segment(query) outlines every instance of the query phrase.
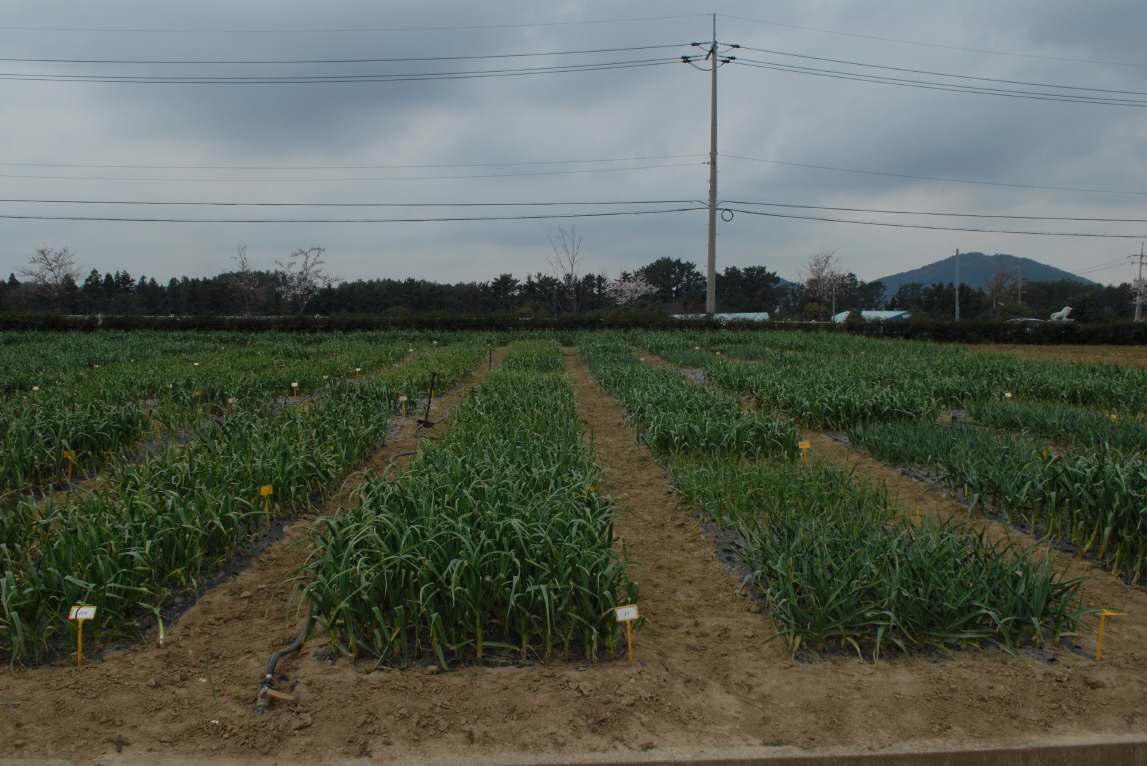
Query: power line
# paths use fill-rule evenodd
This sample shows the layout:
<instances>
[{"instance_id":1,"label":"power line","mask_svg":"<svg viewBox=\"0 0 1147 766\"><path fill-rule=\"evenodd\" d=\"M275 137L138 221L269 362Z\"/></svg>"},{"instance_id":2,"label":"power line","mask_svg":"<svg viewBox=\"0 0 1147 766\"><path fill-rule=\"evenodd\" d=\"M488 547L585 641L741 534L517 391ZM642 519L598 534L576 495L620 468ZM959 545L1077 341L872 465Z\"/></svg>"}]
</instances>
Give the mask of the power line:
<instances>
[{"instance_id":1,"label":"power line","mask_svg":"<svg viewBox=\"0 0 1147 766\"><path fill-rule=\"evenodd\" d=\"M693 13L689 14L553 21L524 23L404 26L400 25L383 27L374 26L332 27L323 28L313 27L300 28L282 27L276 28L254 27L200 28L147 27L112 26L96 27L13 25L0 25L0 31L74 33L213 34L289 34L370 33L406 33L432 31L458 31L541 28L549 27L595 25L693 19L710 14Z\"/></svg>"},{"instance_id":2,"label":"power line","mask_svg":"<svg viewBox=\"0 0 1147 766\"><path fill-rule=\"evenodd\" d=\"M449 222L504 221L612 217L684 213L708 208L694 206L665 209L627 210L579 213L510 215L500 216L459 216L447 217L391 218L251 218L246 219L162 217L39 215L0 214L1 220L14 220L96 222L190 223L233 223L256 224L286 223L295 224L314 224L327 223L350 224L360 223L367 224Z\"/></svg>"},{"instance_id":3,"label":"power line","mask_svg":"<svg viewBox=\"0 0 1147 766\"><path fill-rule=\"evenodd\" d=\"M10 198L0 198L0 203L11 204L117 205L132 206L198 206L221 207L355 207L412 208L429 207L433 208L454 207L539 207L680 204L699 204L697 200L682 199L572 201L540 201L518 202L505 201L487 202L249 202L201 201L114 200Z\"/></svg>"},{"instance_id":4,"label":"power line","mask_svg":"<svg viewBox=\"0 0 1147 766\"><path fill-rule=\"evenodd\" d=\"M1059 56L1055 55L960 46L853 32L847 32L823 28L791 24L726 14L718 14L731 19L779 27L882 42L891 42L922 47L990 55L1014 57L1029 59L1114 66L1136 68L1147 68L1147 64L1088 58Z\"/></svg>"},{"instance_id":5,"label":"power line","mask_svg":"<svg viewBox=\"0 0 1147 766\"><path fill-rule=\"evenodd\" d=\"M1074 272L1081 276L1087 274L1111 269L1119 267L1125 267L1127 264L1126 259L1121 258L1116 260L1111 261L1095 265L1083 270Z\"/></svg>"},{"instance_id":6,"label":"power line","mask_svg":"<svg viewBox=\"0 0 1147 766\"><path fill-rule=\"evenodd\" d=\"M752 68L793 73L825 78L947 92L1014 98L1039 101L1147 108L1147 101L1071 94L983 87L904 78L898 78L787 64L780 62L770 62L738 57L733 63Z\"/></svg>"},{"instance_id":7,"label":"power line","mask_svg":"<svg viewBox=\"0 0 1147 766\"><path fill-rule=\"evenodd\" d=\"M1056 232L1021 230L986 229L969 227L955 227L920 224L913 224L845 219L788 214L738 208L725 208L737 213L775 218L838 223L908 229L969 232L980 233L1059 237L1097 238L1112 239L1143 239L1147 234L1122 234L1067 232Z\"/></svg>"},{"instance_id":8,"label":"power line","mask_svg":"<svg viewBox=\"0 0 1147 766\"><path fill-rule=\"evenodd\" d=\"M0 62L17 63L143 65L276 65L331 64L400 63L483 60L598 54L689 47L691 42L672 44L657 44L589 49L489 54L439 56L420 56L369 58L253 59L154 59L101 58L95 59L65 58L36 58L0 57Z\"/></svg>"},{"instance_id":9,"label":"power line","mask_svg":"<svg viewBox=\"0 0 1147 766\"><path fill-rule=\"evenodd\" d=\"M160 169L261 170L340 170L363 169L427 169L481 167L506 167L583 164L702 158L709 155L697 153L690 154L643 155L639 156L587 159L531 160L487 162L435 163L286 165L251 164L209 165L187 164L161 165L125 163L81 163L0 161L0 166L11 167L46 167L106 169Z\"/></svg>"},{"instance_id":10,"label":"power line","mask_svg":"<svg viewBox=\"0 0 1147 766\"><path fill-rule=\"evenodd\" d=\"M680 58L648 58L576 64L479 70L462 70L438 72L343 74L272 76L181 76L89 75L0 73L0 80L20 82L55 82L97 84L249 86L278 85L345 84L481 79L529 76L547 74L645 68L679 63Z\"/></svg>"},{"instance_id":11,"label":"power line","mask_svg":"<svg viewBox=\"0 0 1147 766\"><path fill-rule=\"evenodd\" d=\"M614 173L668 168L699 167L704 163L690 162L686 163L656 163L647 165L620 167L586 168L482 174L398 176L316 177L232 178L207 177L203 178L179 177L104 176L71 176L16 174L0 174L0 178L42 180L97 181L208 183L338 183L350 182L453 180L554 176L600 173Z\"/></svg>"},{"instance_id":12,"label":"power line","mask_svg":"<svg viewBox=\"0 0 1147 766\"><path fill-rule=\"evenodd\" d=\"M1061 216L1016 215L912 210L824 206L805 204L735 200L726 200L723 204L731 204L831 211L885 214L988 219L1054 221L1118 223L1147 223L1147 219L1141 218L1070 217Z\"/></svg>"},{"instance_id":13,"label":"power line","mask_svg":"<svg viewBox=\"0 0 1147 766\"><path fill-rule=\"evenodd\" d=\"M739 49L828 63L840 64L908 73L976 81L1016 85L1118 94L1142 95L1147 96L1147 91L1122 90L1069 85L1034 81L1016 80L950 73L908 67L874 64L853 60L829 58L748 46L737 46Z\"/></svg>"},{"instance_id":14,"label":"power line","mask_svg":"<svg viewBox=\"0 0 1147 766\"><path fill-rule=\"evenodd\" d=\"M1002 182L951 177L919 175L806 163L768 159L744 155L721 153L721 156L748 161L790 167L896 178L910 180L928 181L1032 190L1073 192L1118 195L1147 196L1147 191L1118 190L1082 187L1041 185L1012 182Z\"/></svg>"}]
</instances>

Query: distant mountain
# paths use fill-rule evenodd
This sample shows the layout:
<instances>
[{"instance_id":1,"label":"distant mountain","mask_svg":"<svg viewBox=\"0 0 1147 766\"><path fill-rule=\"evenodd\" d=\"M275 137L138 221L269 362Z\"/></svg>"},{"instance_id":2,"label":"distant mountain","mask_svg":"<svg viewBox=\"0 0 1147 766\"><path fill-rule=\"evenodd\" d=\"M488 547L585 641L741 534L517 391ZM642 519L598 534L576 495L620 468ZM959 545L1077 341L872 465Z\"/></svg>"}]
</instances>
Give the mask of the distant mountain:
<instances>
[{"instance_id":1,"label":"distant mountain","mask_svg":"<svg viewBox=\"0 0 1147 766\"><path fill-rule=\"evenodd\" d=\"M1092 281L1055 267L1027 258L1003 254L988 255L978 252L960 253L960 278L962 283L977 288L986 288L996 274L1002 271L1014 274L1019 272L1026 281L1048 281L1069 280L1083 284L1094 284ZM954 255L919 268L883 277L879 280L884 283L887 297L892 297L902 285L913 283L931 284L936 283L951 283L955 281L955 257Z\"/></svg>"}]
</instances>

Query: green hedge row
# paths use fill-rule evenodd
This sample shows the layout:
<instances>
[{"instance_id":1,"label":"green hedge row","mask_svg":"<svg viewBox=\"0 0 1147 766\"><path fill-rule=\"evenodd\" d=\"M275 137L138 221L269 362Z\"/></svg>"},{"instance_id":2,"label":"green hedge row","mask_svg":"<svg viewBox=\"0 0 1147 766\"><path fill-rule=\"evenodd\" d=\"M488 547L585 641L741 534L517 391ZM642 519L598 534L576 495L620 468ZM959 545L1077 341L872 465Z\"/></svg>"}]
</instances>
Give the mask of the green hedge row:
<instances>
[{"instance_id":1,"label":"green hedge row","mask_svg":"<svg viewBox=\"0 0 1147 766\"><path fill-rule=\"evenodd\" d=\"M1017 323L972 321L959 323L930 320L880 323L874 322L846 326L803 322L733 322L725 324L703 319L678 320L659 312L620 312L614 311L544 317L525 317L512 314L461 315L436 313L401 316L338 314L330 316L278 316L256 317L220 316L116 316L10 315L0 314L0 330L93 331L103 329L215 330L316 332L400 329L440 330L512 330L676 329L685 330L727 329L765 331L774 330L799 330L852 333L880 337L971 343L1122 345L1147 344L1147 323L1047 323L1032 325Z\"/></svg>"}]
</instances>

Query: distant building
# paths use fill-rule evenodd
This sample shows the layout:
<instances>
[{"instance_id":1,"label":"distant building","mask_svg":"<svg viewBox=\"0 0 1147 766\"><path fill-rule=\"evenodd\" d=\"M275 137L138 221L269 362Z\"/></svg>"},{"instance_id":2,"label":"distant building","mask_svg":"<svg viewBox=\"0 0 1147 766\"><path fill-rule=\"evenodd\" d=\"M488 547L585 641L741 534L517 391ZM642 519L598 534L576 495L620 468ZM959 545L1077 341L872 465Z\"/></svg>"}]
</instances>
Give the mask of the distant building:
<instances>
[{"instance_id":1,"label":"distant building","mask_svg":"<svg viewBox=\"0 0 1147 766\"><path fill-rule=\"evenodd\" d=\"M889 310L860 310L859 313L866 322L875 321L879 322L892 321L903 321L908 319L911 315L909 311ZM835 323L843 323L853 311L838 312L831 320Z\"/></svg>"},{"instance_id":2,"label":"distant building","mask_svg":"<svg viewBox=\"0 0 1147 766\"><path fill-rule=\"evenodd\" d=\"M770 317L769 313L765 312L735 312L733 313L717 313L713 315L713 319L723 324L731 322L764 322L769 321ZM672 318L683 320L700 320L707 319L709 315L703 314L674 314Z\"/></svg>"}]
</instances>

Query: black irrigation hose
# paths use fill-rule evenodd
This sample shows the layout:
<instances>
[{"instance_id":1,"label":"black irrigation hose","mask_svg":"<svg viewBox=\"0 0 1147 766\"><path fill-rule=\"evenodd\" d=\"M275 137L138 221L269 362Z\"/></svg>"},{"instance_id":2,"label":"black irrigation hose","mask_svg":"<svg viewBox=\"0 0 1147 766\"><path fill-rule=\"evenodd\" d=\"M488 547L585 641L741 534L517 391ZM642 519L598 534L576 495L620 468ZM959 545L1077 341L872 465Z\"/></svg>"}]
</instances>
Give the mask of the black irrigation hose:
<instances>
[{"instance_id":1,"label":"black irrigation hose","mask_svg":"<svg viewBox=\"0 0 1147 766\"><path fill-rule=\"evenodd\" d=\"M300 650L313 625L315 614L315 609L313 605L308 612L306 621L301 631L291 644L271 655L266 667L264 676L258 692L256 704L256 713L260 715L265 712L269 702L275 673L278 662L284 657Z\"/></svg>"}]
</instances>

